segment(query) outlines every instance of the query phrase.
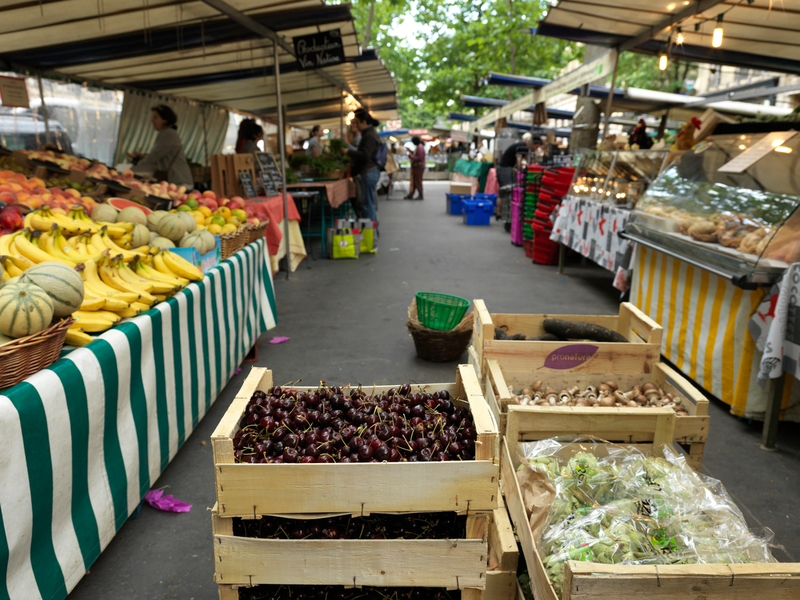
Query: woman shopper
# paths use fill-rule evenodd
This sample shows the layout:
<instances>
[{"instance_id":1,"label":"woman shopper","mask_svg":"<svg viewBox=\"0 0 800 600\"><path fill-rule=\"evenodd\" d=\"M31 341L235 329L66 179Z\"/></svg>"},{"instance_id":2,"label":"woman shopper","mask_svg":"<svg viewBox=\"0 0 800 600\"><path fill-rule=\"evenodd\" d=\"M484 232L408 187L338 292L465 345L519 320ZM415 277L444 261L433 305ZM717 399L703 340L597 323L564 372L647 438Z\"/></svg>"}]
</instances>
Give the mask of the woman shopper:
<instances>
[{"instance_id":1,"label":"woman shopper","mask_svg":"<svg viewBox=\"0 0 800 600\"><path fill-rule=\"evenodd\" d=\"M143 155L137 151L130 157L134 161L133 172L158 179L162 179L180 186L184 186L188 189L193 188L193 178L188 162L184 153L181 140L177 130L177 114L167 105L157 105L151 109L151 123L158 133L156 140L150 153Z\"/></svg>"},{"instance_id":2,"label":"woman shopper","mask_svg":"<svg viewBox=\"0 0 800 600\"><path fill-rule=\"evenodd\" d=\"M423 201L423 186L422 181L425 168L425 149L420 137L414 136L411 141L416 147L413 152L409 149L407 150L411 160L410 177L410 185L409 194L403 199L412 200L414 195L415 191L419 194L418 199Z\"/></svg>"},{"instance_id":3,"label":"woman shopper","mask_svg":"<svg viewBox=\"0 0 800 600\"><path fill-rule=\"evenodd\" d=\"M351 159L351 172L353 176L360 176L361 184L361 202L365 217L376 223L376 233L377 231L377 217L375 201L376 189L380 175L380 171L375 160L376 155L381 142L376 127L379 123L363 108L355 111L354 120L361 135L361 139L356 150L342 148L342 154L348 155Z\"/></svg>"},{"instance_id":4,"label":"woman shopper","mask_svg":"<svg viewBox=\"0 0 800 600\"><path fill-rule=\"evenodd\" d=\"M321 139L322 131L320 126L317 125L312 128L310 137L306 149L306 155L315 158L319 157L322 153L322 146Z\"/></svg>"},{"instance_id":5,"label":"woman shopper","mask_svg":"<svg viewBox=\"0 0 800 600\"><path fill-rule=\"evenodd\" d=\"M258 141L263 140L263 128L253 119L249 118L243 120L240 124L237 137L236 154L246 154L259 152Z\"/></svg>"}]
</instances>

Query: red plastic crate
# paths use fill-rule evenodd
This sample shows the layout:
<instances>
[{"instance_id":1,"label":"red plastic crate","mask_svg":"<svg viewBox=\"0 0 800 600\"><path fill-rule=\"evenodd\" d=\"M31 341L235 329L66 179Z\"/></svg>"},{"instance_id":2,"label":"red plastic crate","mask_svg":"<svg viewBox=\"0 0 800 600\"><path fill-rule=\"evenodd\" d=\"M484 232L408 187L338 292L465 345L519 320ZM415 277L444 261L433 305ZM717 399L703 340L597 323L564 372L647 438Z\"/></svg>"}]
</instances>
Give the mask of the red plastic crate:
<instances>
[{"instance_id":1,"label":"red plastic crate","mask_svg":"<svg viewBox=\"0 0 800 600\"><path fill-rule=\"evenodd\" d=\"M559 244L549 239L549 232L544 233L534 229L533 252L533 261L538 264L547 265L554 265L558 263Z\"/></svg>"},{"instance_id":2,"label":"red plastic crate","mask_svg":"<svg viewBox=\"0 0 800 600\"><path fill-rule=\"evenodd\" d=\"M526 257L533 259L535 250L534 249L534 240L529 240L524 242L524 249Z\"/></svg>"}]
</instances>

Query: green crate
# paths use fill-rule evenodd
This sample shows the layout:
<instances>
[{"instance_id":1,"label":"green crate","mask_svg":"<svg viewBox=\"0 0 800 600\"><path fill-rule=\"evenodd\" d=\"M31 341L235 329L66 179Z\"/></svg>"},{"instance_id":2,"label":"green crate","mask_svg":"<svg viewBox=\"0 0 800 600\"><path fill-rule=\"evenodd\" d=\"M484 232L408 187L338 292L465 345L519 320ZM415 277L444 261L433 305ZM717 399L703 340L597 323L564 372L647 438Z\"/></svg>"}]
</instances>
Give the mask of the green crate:
<instances>
[{"instance_id":1,"label":"green crate","mask_svg":"<svg viewBox=\"0 0 800 600\"><path fill-rule=\"evenodd\" d=\"M431 329L443 331L449 331L455 328L462 320L469 306L469 301L459 297L445 294L417 292L416 298L418 318L422 325Z\"/></svg>"}]
</instances>

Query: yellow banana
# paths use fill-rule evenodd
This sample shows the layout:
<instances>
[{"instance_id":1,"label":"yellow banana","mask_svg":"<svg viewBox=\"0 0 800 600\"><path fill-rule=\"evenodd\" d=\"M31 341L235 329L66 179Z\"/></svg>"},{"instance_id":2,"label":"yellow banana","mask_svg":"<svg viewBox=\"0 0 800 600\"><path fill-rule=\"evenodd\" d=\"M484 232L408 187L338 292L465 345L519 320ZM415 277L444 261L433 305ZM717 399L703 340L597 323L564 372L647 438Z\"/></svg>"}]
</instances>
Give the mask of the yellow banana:
<instances>
[{"instance_id":1,"label":"yellow banana","mask_svg":"<svg viewBox=\"0 0 800 600\"><path fill-rule=\"evenodd\" d=\"M109 234L115 237L120 237L133 231L134 227L134 223L123 222L113 223L109 222L97 221L96 223L102 227L105 227Z\"/></svg>"},{"instance_id":2,"label":"yellow banana","mask_svg":"<svg viewBox=\"0 0 800 600\"><path fill-rule=\"evenodd\" d=\"M89 311L84 311L79 309L73 313L73 317L100 318L107 320L114 324L121 322L121 317L117 313L103 310Z\"/></svg>"},{"instance_id":3,"label":"yellow banana","mask_svg":"<svg viewBox=\"0 0 800 600\"><path fill-rule=\"evenodd\" d=\"M80 328L69 328L67 331L65 342L70 345L79 347L84 346L93 341L93 337L85 333Z\"/></svg>"},{"instance_id":4,"label":"yellow banana","mask_svg":"<svg viewBox=\"0 0 800 600\"><path fill-rule=\"evenodd\" d=\"M164 259L166 264L173 273L179 276L192 281L201 281L204 277L203 273L197 267L176 254L168 251L163 251Z\"/></svg>"},{"instance_id":5,"label":"yellow banana","mask_svg":"<svg viewBox=\"0 0 800 600\"><path fill-rule=\"evenodd\" d=\"M107 286L100 277L98 271L97 264L92 261L90 261L77 266L76 269L80 272L86 286L91 292L104 298L109 298L129 304L138 300L140 295L121 291L113 287Z\"/></svg>"},{"instance_id":6,"label":"yellow banana","mask_svg":"<svg viewBox=\"0 0 800 600\"><path fill-rule=\"evenodd\" d=\"M14 244L21 255L36 264L52 261L60 262L74 268L75 264L70 261L61 259L47 253L36 245L24 235L15 238Z\"/></svg>"},{"instance_id":7,"label":"yellow banana","mask_svg":"<svg viewBox=\"0 0 800 600\"><path fill-rule=\"evenodd\" d=\"M103 282L107 285L120 291L139 294L141 301L146 304L151 305L157 300L143 289L127 282L120 277L115 267L111 265L107 259L98 265L98 271Z\"/></svg>"},{"instance_id":8,"label":"yellow banana","mask_svg":"<svg viewBox=\"0 0 800 600\"><path fill-rule=\"evenodd\" d=\"M67 260L77 263L91 260L96 262L103 257L99 254L85 254L70 247L60 230L54 230L52 244L56 255Z\"/></svg>"},{"instance_id":9,"label":"yellow banana","mask_svg":"<svg viewBox=\"0 0 800 600\"><path fill-rule=\"evenodd\" d=\"M97 311L105 308L106 302L104 298L97 296L88 294L84 290L84 298L79 309L86 312Z\"/></svg>"},{"instance_id":10,"label":"yellow banana","mask_svg":"<svg viewBox=\"0 0 800 600\"><path fill-rule=\"evenodd\" d=\"M24 218L23 220L24 228L32 229L33 227L31 223L31 222L33 218L33 212L35 211L30 211Z\"/></svg>"},{"instance_id":11,"label":"yellow banana","mask_svg":"<svg viewBox=\"0 0 800 600\"><path fill-rule=\"evenodd\" d=\"M120 254L125 262L129 262L139 255L138 253L125 249L116 244L106 232L102 231L98 234L101 241L111 252L114 255Z\"/></svg>"},{"instance_id":12,"label":"yellow banana","mask_svg":"<svg viewBox=\"0 0 800 600\"><path fill-rule=\"evenodd\" d=\"M72 316L77 326L85 332L103 332L113 327L114 323L110 320L94 316L94 313L85 313L77 314L82 311L76 311Z\"/></svg>"},{"instance_id":13,"label":"yellow banana","mask_svg":"<svg viewBox=\"0 0 800 600\"><path fill-rule=\"evenodd\" d=\"M11 277L4 269L1 263L0 266L0 283L5 283L8 279L12 278Z\"/></svg>"},{"instance_id":14,"label":"yellow banana","mask_svg":"<svg viewBox=\"0 0 800 600\"><path fill-rule=\"evenodd\" d=\"M141 314L142 310L136 309L131 306L131 307L125 309L120 311L115 311L118 315L125 318L129 318L134 317ZM145 310L150 309L145 305L143 305Z\"/></svg>"},{"instance_id":15,"label":"yellow banana","mask_svg":"<svg viewBox=\"0 0 800 600\"><path fill-rule=\"evenodd\" d=\"M131 265L134 269L136 273L153 280L160 281L172 285L174 290L177 291L189 284L189 280L173 275L169 275L158 270L145 263L142 259L131 262Z\"/></svg>"},{"instance_id":16,"label":"yellow banana","mask_svg":"<svg viewBox=\"0 0 800 600\"><path fill-rule=\"evenodd\" d=\"M98 225L84 221L78 221L64 215L60 215L50 210L48 206L43 208L31 212L31 227L43 231L49 231L54 223L63 229L71 233L75 234L88 231L99 231Z\"/></svg>"},{"instance_id":17,"label":"yellow banana","mask_svg":"<svg viewBox=\"0 0 800 600\"><path fill-rule=\"evenodd\" d=\"M138 276L123 264L116 263L115 266L117 273L122 279L130 284L140 288L149 293L153 292L154 283L148 279Z\"/></svg>"},{"instance_id":18,"label":"yellow banana","mask_svg":"<svg viewBox=\"0 0 800 600\"><path fill-rule=\"evenodd\" d=\"M15 238L22 234L22 230L14 233L0 236L0 254L5 255L10 255L14 253L11 250L11 246Z\"/></svg>"},{"instance_id":19,"label":"yellow banana","mask_svg":"<svg viewBox=\"0 0 800 600\"><path fill-rule=\"evenodd\" d=\"M24 257L17 254L9 254L8 257L11 262L19 269L23 271L35 266L33 262Z\"/></svg>"},{"instance_id":20,"label":"yellow banana","mask_svg":"<svg viewBox=\"0 0 800 600\"><path fill-rule=\"evenodd\" d=\"M23 271L16 267L16 265L11 261L9 256L5 255L0 255L0 266L9 277L17 277L22 275Z\"/></svg>"},{"instance_id":21,"label":"yellow banana","mask_svg":"<svg viewBox=\"0 0 800 600\"><path fill-rule=\"evenodd\" d=\"M147 305L139 302L135 302L131 304L131 309L138 311L140 313L149 310L150 307Z\"/></svg>"}]
</instances>

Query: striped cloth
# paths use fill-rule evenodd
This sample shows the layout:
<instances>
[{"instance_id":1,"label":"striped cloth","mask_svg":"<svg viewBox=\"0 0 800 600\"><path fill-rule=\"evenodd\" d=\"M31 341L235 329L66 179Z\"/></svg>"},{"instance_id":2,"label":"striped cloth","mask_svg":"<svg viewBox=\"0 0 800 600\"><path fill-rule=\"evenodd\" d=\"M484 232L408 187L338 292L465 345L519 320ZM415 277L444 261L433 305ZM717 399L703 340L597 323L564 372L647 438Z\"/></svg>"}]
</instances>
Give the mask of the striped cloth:
<instances>
[{"instance_id":1,"label":"striped cloth","mask_svg":"<svg viewBox=\"0 0 800 600\"><path fill-rule=\"evenodd\" d=\"M210 271L202 282L193 283L171 299L109 331L88 346L73 351L54 364L0 395L0 565L6 573L0 581L0 599L27 600L65 598L121 527L197 425L261 334L276 325L275 299L266 245L262 238Z\"/></svg>"},{"instance_id":2,"label":"striped cloth","mask_svg":"<svg viewBox=\"0 0 800 600\"><path fill-rule=\"evenodd\" d=\"M634 273L631 284L631 302L663 327L662 354L706 391L729 405L733 414L749 418L763 419L767 403L767 393L757 380L761 356L748 329L748 323L769 289L743 290L727 280L656 250L637 245L632 263ZM800 386L791 375L787 375L782 402L784 419L800 420Z\"/></svg>"}]
</instances>

